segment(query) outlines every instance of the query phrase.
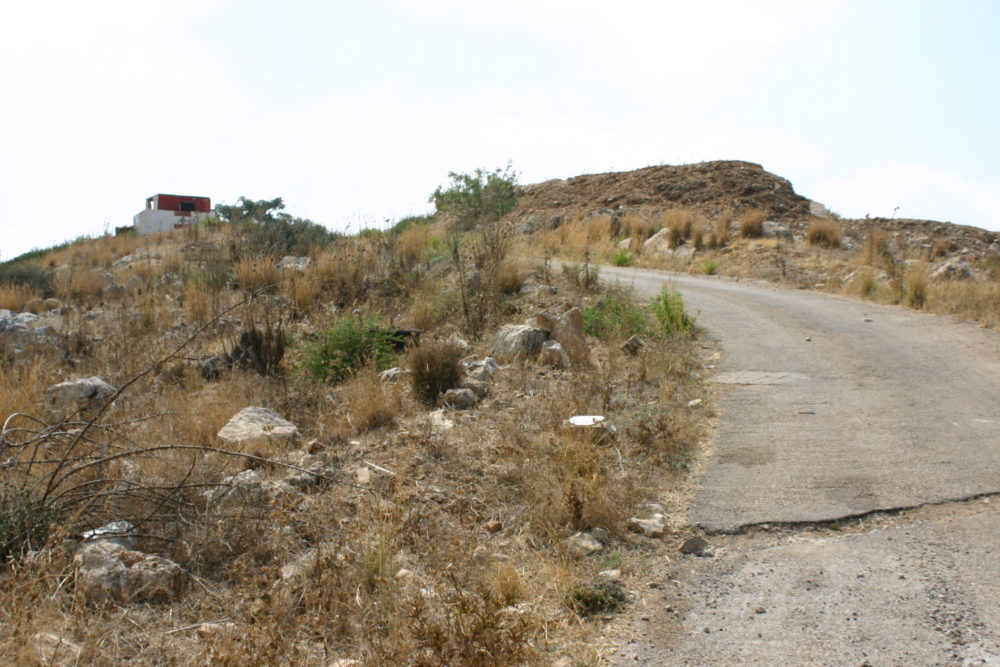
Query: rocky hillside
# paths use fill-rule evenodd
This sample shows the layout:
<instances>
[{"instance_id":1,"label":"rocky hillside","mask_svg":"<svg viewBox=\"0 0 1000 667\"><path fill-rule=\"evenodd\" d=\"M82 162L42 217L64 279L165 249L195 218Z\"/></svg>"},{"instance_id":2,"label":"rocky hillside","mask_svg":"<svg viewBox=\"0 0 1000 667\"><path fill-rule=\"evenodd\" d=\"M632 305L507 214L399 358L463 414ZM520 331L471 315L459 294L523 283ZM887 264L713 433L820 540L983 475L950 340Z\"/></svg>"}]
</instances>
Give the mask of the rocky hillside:
<instances>
[{"instance_id":1,"label":"rocky hillside","mask_svg":"<svg viewBox=\"0 0 1000 667\"><path fill-rule=\"evenodd\" d=\"M943 222L878 218L844 219L829 212L825 206L796 194L791 183L749 162L719 161L687 165L650 167L628 172L587 175L524 186L517 206L507 217L524 239L524 252L582 261L640 265L685 271L770 280L795 287L853 293L869 298L961 315L993 327L1000 324L1000 287L1000 233Z\"/></svg>"}]
</instances>

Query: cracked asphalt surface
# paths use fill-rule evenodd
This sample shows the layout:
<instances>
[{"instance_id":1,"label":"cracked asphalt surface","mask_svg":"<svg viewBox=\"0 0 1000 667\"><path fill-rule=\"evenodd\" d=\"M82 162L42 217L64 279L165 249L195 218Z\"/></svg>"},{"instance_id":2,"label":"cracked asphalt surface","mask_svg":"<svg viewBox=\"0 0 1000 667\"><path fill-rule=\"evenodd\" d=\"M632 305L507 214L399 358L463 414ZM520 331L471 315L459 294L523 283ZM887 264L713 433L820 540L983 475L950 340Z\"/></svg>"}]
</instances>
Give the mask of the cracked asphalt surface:
<instances>
[{"instance_id":1,"label":"cracked asphalt surface","mask_svg":"<svg viewBox=\"0 0 1000 667\"><path fill-rule=\"evenodd\" d=\"M708 534L713 547L707 557L677 556L670 568L671 581L642 597L643 619L634 621L634 639L617 653L612 662L654 664L1000 665L1000 508L1000 440L1000 336L971 324L833 295L646 270L602 267L602 277L632 283L639 297L654 297L665 283L677 289L722 350L717 372L719 419L716 442L689 511L688 521Z\"/></svg>"}]
</instances>

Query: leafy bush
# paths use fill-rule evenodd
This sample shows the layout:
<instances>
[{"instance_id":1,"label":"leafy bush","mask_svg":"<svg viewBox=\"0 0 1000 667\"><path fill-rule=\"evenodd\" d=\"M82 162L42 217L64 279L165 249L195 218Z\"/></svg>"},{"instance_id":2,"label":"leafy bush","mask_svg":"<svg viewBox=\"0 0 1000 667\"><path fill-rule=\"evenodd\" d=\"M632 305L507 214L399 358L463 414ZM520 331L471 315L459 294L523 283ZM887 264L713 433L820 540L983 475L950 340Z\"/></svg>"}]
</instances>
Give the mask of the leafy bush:
<instances>
[{"instance_id":1,"label":"leafy bush","mask_svg":"<svg viewBox=\"0 0 1000 667\"><path fill-rule=\"evenodd\" d=\"M703 262L701 266L702 271L707 275L712 275L716 274L719 266L718 262L708 260Z\"/></svg>"},{"instance_id":2,"label":"leafy bush","mask_svg":"<svg viewBox=\"0 0 1000 667\"><path fill-rule=\"evenodd\" d=\"M278 255L304 255L316 249L326 248L339 236L324 227L309 220L295 217L283 212L285 204L280 196L271 200L260 200L254 201L241 196L235 205L218 204L213 211L220 220L232 222L243 234L245 244L249 250Z\"/></svg>"},{"instance_id":3,"label":"leafy bush","mask_svg":"<svg viewBox=\"0 0 1000 667\"><path fill-rule=\"evenodd\" d=\"M38 265L22 261L12 261L0 265L0 284L5 284L25 287L37 292L47 298L53 295L53 287L50 274Z\"/></svg>"},{"instance_id":4,"label":"leafy bush","mask_svg":"<svg viewBox=\"0 0 1000 667\"><path fill-rule=\"evenodd\" d=\"M5 487L0 498L0 564L16 560L27 550L40 548L45 543L52 527L59 520L59 514L55 506L33 497L20 489Z\"/></svg>"},{"instance_id":5,"label":"leafy bush","mask_svg":"<svg viewBox=\"0 0 1000 667\"><path fill-rule=\"evenodd\" d=\"M431 216L425 215L414 215L405 217L396 222L389 230L393 233L400 233L417 226L423 226L429 224L432 220Z\"/></svg>"},{"instance_id":6,"label":"leafy bush","mask_svg":"<svg viewBox=\"0 0 1000 667\"><path fill-rule=\"evenodd\" d=\"M380 370L390 367L396 358L396 350L400 344L394 329L386 327L373 320L352 316L340 318L330 329L320 335L317 341L304 347L303 366L314 378L329 382L339 382L349 377L362 365L371 363Z\"/></svg>"},{"instance_id":7,"label":"leafy bush","mask_svg":"<svg viewBox=\"0 0 1000 667\"><path fill-rule=\"evenodd\" d=\"M670 335L677 333L688 333L694 328L694 318L686 313L682 297L679 292L674 292L664 289L658 298L654 299L651 304L651 308L663 333Z\"/></svg>"},{"instance_id":8,"label":"leafy bush","mask_svg":"<svg viewBox=\"0 0 1000 667\"><path fill-rule=\"evenodd\" d=\"M448 342L430 340L412 349L409 354L408 366L411 372L411 380L414 391L427 404L434 405L441 394L450 389L458 386L460 380L459 361L463 354L460 348Z\"/></svg>"},{"instance_id":9,"label":"leafy bush","mask_svg":"<svg viewBox=\"0 0 1000 667\"><path fill-rule=\"evenodd\" d=\"M633 253L627 249L620 248L613 251L610 258L612 263L616 266L628 266L633 262L635 257Z\"/></svg>"},{"instance_id":10,"label":"leafy bush","mask_svg":"<svg viewBox=\"0 0 1000 667\"><path fill-rule=\"evenodd\" d=\"M477 168L472 174L449 172L449 178L451 182L448 188L438 187L428 200L434 203L437 212L452 215L461 227L467 229L480 222L495 221L516 206L517 173L508 165L504 170L498 169L491 172Z\"/></svg>"},{"instance_id":11,"label":"leafy bush","mask_svg":"<svg viewBox=\"0 0 1000 667\"><path fill-rule=\"evenodd\" d=\"M611 292L593 305L582 310L583 328L586 333L603 339L614 338L627 338L634 334L648 333L651 329L649 318L642 308L635 303L626 292Z\"/></svg>"}]
</instances>

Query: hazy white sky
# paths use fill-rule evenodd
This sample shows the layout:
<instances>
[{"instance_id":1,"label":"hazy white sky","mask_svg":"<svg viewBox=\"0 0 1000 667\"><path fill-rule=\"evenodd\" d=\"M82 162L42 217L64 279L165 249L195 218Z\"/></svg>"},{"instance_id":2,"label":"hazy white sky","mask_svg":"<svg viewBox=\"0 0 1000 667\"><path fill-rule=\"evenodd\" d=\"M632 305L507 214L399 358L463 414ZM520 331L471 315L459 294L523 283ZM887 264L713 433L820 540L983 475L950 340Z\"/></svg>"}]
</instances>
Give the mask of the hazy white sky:
<instances>
[{"instance_id":1,"label":"hazy white sky","mask_svg":"<svg viewBox=\"0 0 1000 667\"><path fill-rule=\"evenodd\" d=\"M931 218L1000 230L1000 85L1000 3L990 0L840 0L670 1L508 0L502 4L444 0L293 1L180 0L171 2L33 0L6 4L0 12L0 258L130 222L149 195L159 192L212 196L213 203L283 196L290 212L336 229L353 230L428 209L427 196L453 172L512 163L524 183L597 172L718 159L747 159L791 180L797 191L842 214Z\"/></svg>"}]
</instances>

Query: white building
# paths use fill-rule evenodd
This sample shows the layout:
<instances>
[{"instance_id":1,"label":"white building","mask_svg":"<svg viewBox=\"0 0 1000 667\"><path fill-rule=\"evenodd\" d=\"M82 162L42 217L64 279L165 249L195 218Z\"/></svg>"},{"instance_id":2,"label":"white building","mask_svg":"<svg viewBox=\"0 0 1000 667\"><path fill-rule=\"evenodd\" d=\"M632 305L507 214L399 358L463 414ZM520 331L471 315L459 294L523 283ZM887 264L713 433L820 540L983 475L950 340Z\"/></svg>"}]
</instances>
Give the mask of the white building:
<instances>
[{"instance_id":1,"label":"white building","mask_svg":"<svg viewBox=\"0 0 1000 667\"><path fill-rule=\"evenodd\" d=\"M211 215L211 205L210 198L206 197L163 194L156 194L146 199L146 208L134 216L134 226L136 234L143 235L168 231L205 219Z\"/></svg>"}]
</instances>

